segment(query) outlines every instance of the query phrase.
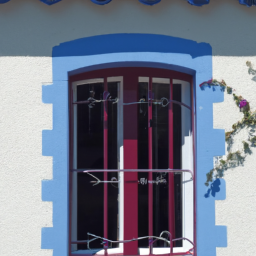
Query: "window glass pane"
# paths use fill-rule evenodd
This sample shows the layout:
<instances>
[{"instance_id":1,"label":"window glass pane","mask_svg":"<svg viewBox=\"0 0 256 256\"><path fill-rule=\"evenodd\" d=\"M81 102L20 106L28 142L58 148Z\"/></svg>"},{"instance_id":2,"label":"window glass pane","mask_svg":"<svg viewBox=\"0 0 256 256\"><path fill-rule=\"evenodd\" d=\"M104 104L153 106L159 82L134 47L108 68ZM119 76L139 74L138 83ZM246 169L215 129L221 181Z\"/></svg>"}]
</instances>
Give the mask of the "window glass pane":
<instances>
[{"instance_id":1,"label":"window glass pane","mask_svg":"<svg viewBox=\"0 0 256 256\"><path fill-rule=\"evenodd\" d=\"M173 159L174 169L181 169L181 154L182 156L181 143L182 128L181 119L181 106L177 104L173 104ZM182 176L179 172L179 174L174 174L174 182L175 204L175 237L177 238L182 237L182 197L181 188ZM181 102L181 85L179 84L174 84L173 87L173 99L177 101ZM175 242L174 246L179 247L183 246L182 245L182 240Z\"/></svg>"},{"instance_id":2,"label":"window glass pane","mask_svg":"<svg viewBox=\"0 0 256 256\"><path fill-rule=\"evenodd\" d=\"M144 103L142 104L138 104L138 169L148 169L148 104ZM140 237L148 235L148 183L144 184L148 179L148 173L138 172L138 178L139 182L138 189L138 236ZM148 82L139 82L139 99L145 99L145 102L148 102ZM148 247L148 239L138 240L138 247Z\"/></svg>"},{"instance_id":3,"label":"window glass pane","mask_svg":"<svg viewBox=\"0 0 256 256\"><path fill-rule=\"evenodd\" d=\"M153 104L152 109L153 121L152 123L153 127L152 131L153 137L153 169L168 169L169 161L169 149L168 140L169 136L168 117L168 107L163 107L160 105ZM162 231L169 229L168 222L169 224L168 209L168 175L165 173L153 173L153 181L164 180L167 182L163 183L153 183L153 235L159 236ZM164 97L168 99L170 98L170 83L161 83L153 82L152 87L152 99L159 100ZM168 246L162 241L157 241L154 245L154 247L161 247Z\"/></svg>"},{"instance_id":4,"label":"window glass pane","mask_svg":"<svg viewBox=\"0 0 256 256\"><path fill-rule=\"evenodd\" d=\"M103 236L103 183L95 186L89 181L95 181L95 179L89 175L85 173L78 173L77 200L78 201L77 208L78 208L77 215L77 240L88 240L87 232L100 236ZM102 248L101 242L99 239L90 243L90 248ZM103 173L93 173L94 176L103 181ZM78 249L87 249L87 245L80 244L82 245L78 245Z\"/></svg>"},{"instance_id":5,"label":"window glass pane","mask_svg":"<svg viewBox=\"0 0 256 256\"><path fill-rule=\"evenodd\" d=\"M112 102L108 102L108 169L118 169L117 146L117 108L118 104L113 104ZM119 232L118 211L118 205L119 187L119 183L109 183L108 186L108 239L116 241L119 239ZM112 99L118 98L118 82L112 82L108 84L108 91ZM108 172L108 181L118 181L118 172ZM119 247L119 243L112 243L114 244L109 244L112 248Z\"/></svg>"},{"instance_id":6,"label":"window glass pane","mask_svg":"<svg viewBox=\"0 0 256 256\"><path fill-rule=\"evenodd\" d=\"M119 213L118 208L119 188L119 184L117 183L109 183L108 186L108 239L115 241L119 240L119 219L118 217ZM116 172L109 172L108 175L108 180L111 181L118 181L118 173ZM112 248L114 248L119 247L119 243L113 243L108 245Z\"/></svg>"},{"instance_id":7,"label":"window glass pane","mask_svg":"<svg viewBox=\"0 0 256 256\"><path fill-rule=\"evenodd\" d=\"M88 107L88 104L78 104L77 107L77 169L103 169L103 103L95 103L92 108ZM97 99L102 99L103 95L103 83L99 83L95 84L89 84L81 85L77 86L77 101L82 101L86 100L91 97Z\"/></svg>"},{"instance_id":8,"label":"window glass pane","mask_svg":"<svg viewBox=\"0 0 256 256\"><path fill-rule=\"evenodd\" d=\"M108 169L117 169L118 160L117 157L117 108L118 104L113 104L113 102L108 102ZM118 97L118 83L116 82L111 82L113 83L108 83L108 91L111 97L111 99L114 99Z\"/></svg>"},{"instance_id":9,"label":"window glass pane","mask_svg":"<svg viewBox=\"0 0 256 256\"><path fill-rule=\"evenodd\" d=\"M77 169L103 169L103 103L95 103L93 107L89 107L88 104L77 104ZM89 232L103 237L103 185L101 184L94 186L89 182L96 180L88 174L79 173L77 177L77 240L87 240L87 232ZM77 86L77 101L84 101L91 97L95 99L102 99L103 93L103 83L97 83L93 84L86 84ZM90 248L102 248L99 239L90 243ZM93 173L94 176L103 181L103 173ZM78 249L87 249L87 245L78 245Z\"/></svg>"},{"instance_id":10,"label":"window glass pane","mask_svg":"<svg viewBox=\"0 0 256 256\"><path fill-rule=\"evenodd\" d=\"M103 120L104 107L104 103L95 103L91 107L86 104L78 104L77 107L77 156L77 169L103 169L103 145L104 137L103 130L104 124ZM77 177L77 240L87 240L87 232L103 237L104 235L103 229L104 209L104 183L100 183L95 186L89 181L96 181L95 177L80 172ZM112 102L107 102L108 112L108 169L117 169L117 104L112 104ZM112 240L118 240L118 184L108 183L108 238ZM95 83L77 86L77 101L84 101L91 97L97 100L103 98L103 83ZM108 83L108 91L113 99L117 97L117 91L118 83ZM90 243L90 248L104 248L99 239ZM96 172L92 172L93 175L102 181L104 180L103 173ZM108 180L117 180L117 173L108 173ZM87 245L78 245L76 249L87 249ZM109 244L110 247L118 247L118 244Z\"/></svg>"}]
</instances>

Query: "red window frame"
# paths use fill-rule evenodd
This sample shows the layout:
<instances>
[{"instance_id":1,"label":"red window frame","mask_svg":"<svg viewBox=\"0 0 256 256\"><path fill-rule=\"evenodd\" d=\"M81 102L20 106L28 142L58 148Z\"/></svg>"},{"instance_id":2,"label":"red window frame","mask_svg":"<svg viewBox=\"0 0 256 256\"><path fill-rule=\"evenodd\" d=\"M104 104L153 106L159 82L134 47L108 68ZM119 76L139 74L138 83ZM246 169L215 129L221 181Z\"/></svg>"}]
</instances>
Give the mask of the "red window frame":
<instances>
[{"instance_id":1,"label":"red window frame","mask_svg":"<svg viewBox=\"0 0 256 256\"><path fill-rule=\"evenodd\" d=\"M69 78L69 256L75 255L71 253L71 244L76 242L71 242L71 225L72 203L72 179L74 152L73 151L73 122L74 118L73 109L73 96L72 83L76 81L99 78L104 78L104 90L107 91L107 77L123 77L123 96L124 102L133 102L137 101L137 86L139 77L149 77L149 91L152 90L152 77L166 78L170 78L170 98L172 101L172 83L173 79L182 80L190 83L191 87L191 110L193 146L194 170L193 176L195 177L195 149L194 120L194 105L193 82L193 77L187 74L175 71L155 68L131 67L115 68L96 70L71 76ZM138 169L137 162L138 158L137 143L138 136L135 128L137 123L137 105L132 105L128 107L124 107L123 111L124 121L124 169ZM128 240L132 237L138 237L138 218L137 214L138 210L138 201L137 197L138 191L137 184L131 183L124 188L124 240ZM108 170L108 128L107 124L108 120L107 105L105 101L104 114L104 169ZM153 235L153 183L149 184L148 198L149 206L149 236ZM169 188L169 214L172 214L169 217L169 231L174 235L174 212L171 210L174 209L174 194L170 185ZM104 182L104 237L107 238L108 234L108 230L107 221L108 217L107 210L107 188L108 184ZM138 242L134 241L131 243L124 244L124 251L123 255L138 255ZM148 133L149 151L149 169L152 169L152 127L149 127ZM169 169L173 169L173 136L169 136ZM169 124L170 134L173 134L173 113L172 102L169 105ZM125 172L124 177L124 181L137 180L137 172ZM195 179L194 181L194 244L196 244L196 219L195 196ZM152 103L149 103L148 120L152 120ZM169 184L173 184L174 174L170 172L168 178ZM136 123L131 130L129 126L130 122ZM148 180L152 179L152 172L149 172ZM107 172L104 172L104 180L107 180ZM171 253L170 255L179 255L182 253ZM84 254L76 254L81 256ZM129 91L131 93L124 93Z\"/></svg>"}]
</instances>

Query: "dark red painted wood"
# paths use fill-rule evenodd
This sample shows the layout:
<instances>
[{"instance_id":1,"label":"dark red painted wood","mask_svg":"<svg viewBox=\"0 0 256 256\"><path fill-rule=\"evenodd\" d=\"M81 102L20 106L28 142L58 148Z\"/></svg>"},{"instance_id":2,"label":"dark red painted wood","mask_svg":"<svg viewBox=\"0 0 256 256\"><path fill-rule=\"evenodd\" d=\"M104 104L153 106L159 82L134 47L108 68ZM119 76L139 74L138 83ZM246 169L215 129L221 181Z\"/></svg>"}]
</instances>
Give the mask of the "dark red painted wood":
<instances>
[{"instance_id":1,"label":"dark red painted wood","mask_svg":"<svg viewBox=\"0 0 256 256\"><path fill-rule=\"evenodd\" d=\"M164 69L153 68L133 67L122 67L120 68L113 68L100 70L96 70L71 76L69 78L70 82L71 82L88 79L92 79L100 77L104 77L121 76L125 74L129 75L130 76L132 75L137 76L146 77L153 76L151 77L169 78L183 80L189 82L191 82L191 75L185 74L180 72Z\"/></svg>"},{"instance_id":2,"label":"dark red painted wood","mask_svg":"<svg viewBox=\"0 0 256 256\"><path fill-rule=\"evenodd\" d=\"M152 149L153 148L152 139L152 129L153 129L151 124L152 124L152 77L149 78L148 97L148 103L149 101L148 108L148 162L148 167L149 169L153 169ZM149 230L148 231L148 235L151 236L153 235L153 183L148 183L148 226ZM148 174L148 180L153 180L153 174L154 173L150 172Z\"/></svg>"},{"instance_id":3,"label":"dark red painted wood","mask_svg":"<svg viewBox=\"0 0 256 256\"><path fill-rule=\"evenodd\" d=\"M126 240L138 237L138 183L133 181L138 179L138 173L124 173L124 236L124 240ZM138 138L137 111L138 105L130 105L128 106L124 106L123 112L124 128L124 169L138 169ZM125 75L123 80L124 82L124 96L123 98L125 103L138 101L138 77L134 76L129 76ZM124 255L138 255L138 240L133 242L124 244Z\"/></svg>"},{"instance_id":4,"label":"dark red painted wood","mask_svg":"<svg viewBox=\"0 0 256 256\"><path fill-rule=\"evenodd\" d=\"M168 175L169 189L169 231L172 235L172 238L175 238L175 213L174 194L174 173L169 173ZM173 169L173 103L170 103L169 106L169 168L172 169ZM172 101L173 97L173 85L172 80L171 78L170 87L170 98Z\"/></svg>"}]
</instances>

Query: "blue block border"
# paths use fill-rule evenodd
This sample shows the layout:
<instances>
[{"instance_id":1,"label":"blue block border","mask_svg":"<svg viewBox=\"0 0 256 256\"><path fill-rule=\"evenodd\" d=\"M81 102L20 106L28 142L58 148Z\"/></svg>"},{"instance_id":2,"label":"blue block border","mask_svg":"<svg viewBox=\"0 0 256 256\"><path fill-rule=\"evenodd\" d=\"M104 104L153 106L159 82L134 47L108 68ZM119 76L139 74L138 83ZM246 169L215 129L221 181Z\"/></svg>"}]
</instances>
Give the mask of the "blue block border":
<instances>
[{"instance_id":1,"label":"blue block border","mask_svg":"<svg viewBox=\"0 0 256 256\"><path fill-rule=\"evenodd\" d=\"M42 98L44 103L53 104L53 130L44 130L42 134L43 140L42 153L46 156L53 156L53 180L42 181L42 201L53 201L53 228L42 228L42 249L53 249L53 256L68 256L68 250L68 131L68 75L83 71L110 67L133 66L146 66L176 70L194 75L194 85L196 105L196 125L197 129L196 144L197 186L196 191L197 207L197 256L216 256L216 247L227 247L227 231L225 226L215 226L215 200L225 200L225 180L220 180L220 191L212 196L205 197L207 190L204 184L207 172L213 168L213 157L225 154L225 138L224 130L213 129L213 103L224 101L223 92L218 89L206 88L202 91L198 85L212 78L212 50L210 45L206 43L199 43L189 40L161 35L135 34L114 34L84 38L61 44L53 48L53 84L42 88L43 94Z\"/></svg>"}]
</instances>

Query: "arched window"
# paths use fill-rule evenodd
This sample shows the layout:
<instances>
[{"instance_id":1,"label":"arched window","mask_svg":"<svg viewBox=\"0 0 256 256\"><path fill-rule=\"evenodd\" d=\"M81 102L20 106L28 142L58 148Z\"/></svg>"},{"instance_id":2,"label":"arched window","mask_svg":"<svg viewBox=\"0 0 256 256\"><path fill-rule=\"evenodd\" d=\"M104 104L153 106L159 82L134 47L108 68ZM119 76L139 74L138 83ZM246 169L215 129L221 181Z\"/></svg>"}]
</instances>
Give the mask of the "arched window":
<instances>
[{"instance_id":1,"label":"arched window","mask_svg":"<svg viewBox=\"0 0 256 256\"><path fill-rule=\"evenodd\" d=\"M194 175L193 166L194 157L193 152L193 128L192 119L193 93L191 83L192 79L189 75L167 70L148 68L116 68L89 72L70 77L70 196L70 224L71 228L70 241L70 255L104 254L135 255L160 254L186 252L193 248L193 195L194 191L193 180ZM119 242L133 240L135 241L125 243Z\"/></svg>"}]
</instances>

